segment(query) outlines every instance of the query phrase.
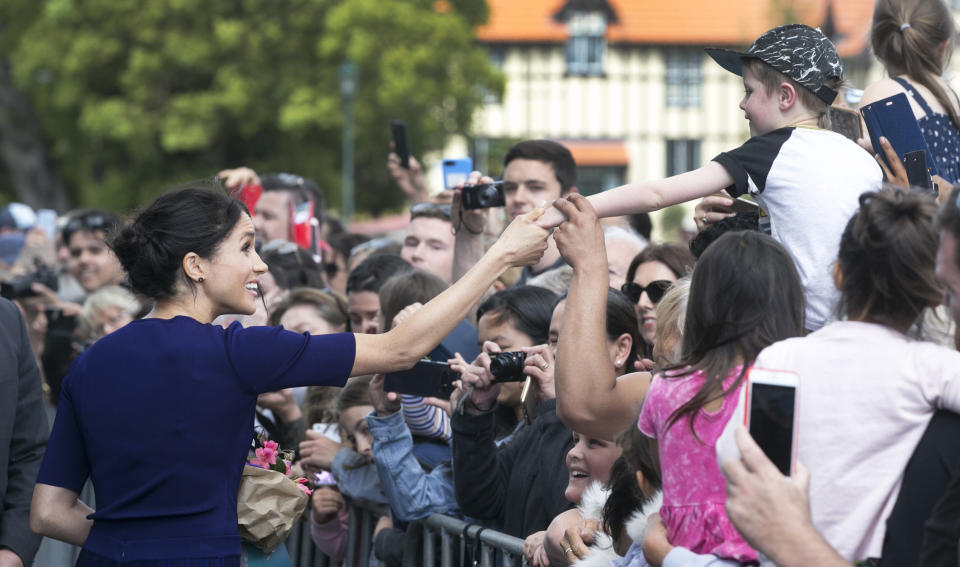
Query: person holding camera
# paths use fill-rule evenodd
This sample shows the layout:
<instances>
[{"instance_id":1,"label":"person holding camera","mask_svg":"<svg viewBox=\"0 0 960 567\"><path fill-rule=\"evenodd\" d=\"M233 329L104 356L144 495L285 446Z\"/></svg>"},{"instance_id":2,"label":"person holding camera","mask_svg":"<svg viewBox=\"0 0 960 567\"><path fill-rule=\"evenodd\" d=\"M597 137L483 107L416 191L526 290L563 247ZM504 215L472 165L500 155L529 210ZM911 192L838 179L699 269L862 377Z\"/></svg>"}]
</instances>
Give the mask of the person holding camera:
<instances>
[{"instance_id":1,"label":"person holding camera","mask_svg":"<svg viewBox=\"0 0 960 567\"><path fill-rule=\"evenodd\" d=\"M550 291L530 286L519 286L494 294L478 308L478 336L484 351L469 365L459 356L451 361L451 369L460 372L466 398L452 417L454 478L455 495L461 511L465 516L494 522L504 533L521 538L545 529L553 518L571 506L564 496L568 480L564 457L572 445L571 433L556 417L553 381L554 361L552 349L546 342L556 296ZM537 404L531 401L523 405L540 413L526 425L521 425L498 450L496 442L496 411L499 405L522 405L521 388L527 375L536 386Z\"/></svg>"},{"instance_id":2,"label":"person holding camera","mask_svg":"<svg viewBox=\"0 0 960 567\"><path fill-rule=\"evenodd\" d=\"M123 264L133 288L156 301L151 313L98 341L76 360L64 384L58 413L33 495L29 526L36 533L84 546L77 565L119 565L126 562L205 559L213 563L237 564L241 551L236 502L241 473L250 447L257 394L300 385L343 385L348 377L409 368L444 338L505 269L538 261L546 246L547 232L534 224L542 209L517 219L471 272L392 331L375 335L341 333L314 337L270 327L215 326L210 323L221 314L255 312L259 276L268 270L254 249L254 223L244 205L218 191L190 188L164 194L139 213L110 243ZM86 479L93 478L99 509L95 512L77 498Z\"/></svg>"},{"instance_id":3,"label":"person holding camera","mask_svg":"<svg viewBox=\"0 0 960 567\"><path fill-rule=\"evenodd\" d=\"M463 193L483 191L482 185L495 183L491 177L484 177L478 172L472 173L468 179L468 185L455 191L451 214L456 231L453 281L468 270L483 253L483 230L486 225L487 211L491 207L504 207L508 221L568 194L577 192L576 164L570 151L559 143L549 140L526 140L513 145L505 154L502 187L498 198L486 199L481 195L473 200L487 203L482 208L464 209L460 204L465 200L472 200ZM516 285L522 285L535 276L565 265L551 237L546 253L538 263L524 268Z\"/></svg>"}]
</instances>

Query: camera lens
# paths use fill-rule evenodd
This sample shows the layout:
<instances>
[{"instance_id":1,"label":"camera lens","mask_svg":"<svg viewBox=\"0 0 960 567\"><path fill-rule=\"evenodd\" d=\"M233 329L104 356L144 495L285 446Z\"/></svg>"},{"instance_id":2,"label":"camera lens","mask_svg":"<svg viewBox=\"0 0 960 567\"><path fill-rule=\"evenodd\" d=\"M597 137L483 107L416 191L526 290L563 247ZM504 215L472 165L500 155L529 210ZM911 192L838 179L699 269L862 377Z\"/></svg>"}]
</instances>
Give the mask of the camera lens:
<instances>
[{"instance_id":1,"label":"camera lens","mask_svg":"<svg viewBox=\"0 0 960 567\"><path fill-rule=\"evenodd\" d=\"M504 382L523 381L525 378L523 373L525 362L525 353L521 352L504 352L496 355L491 361L490 366L490 370L497 382Z\"/></svg>"}]
</instances>

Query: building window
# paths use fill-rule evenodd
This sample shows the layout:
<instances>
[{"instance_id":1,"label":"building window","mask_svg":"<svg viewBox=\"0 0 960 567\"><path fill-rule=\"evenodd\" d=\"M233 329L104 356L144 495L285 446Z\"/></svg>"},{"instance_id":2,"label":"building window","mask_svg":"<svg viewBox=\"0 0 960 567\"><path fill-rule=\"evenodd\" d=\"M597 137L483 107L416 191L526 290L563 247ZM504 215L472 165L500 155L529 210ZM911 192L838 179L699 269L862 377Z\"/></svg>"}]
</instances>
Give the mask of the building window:
<instances>
[{"instance_id":1,"label":"building window","mask_svg":"<svg viewBox=\"0 0 960 567\"><path fill-rule=\"evenodd\" d=\"M690 171L700 167L700 141L691 139L674 139L672 140L667 140L667 154L666 175L671 176Z\"/></svg>"},{"instance_id":2,"label":"building window","mask_svg":"<svg viewBox=\"0 0 960 567\"><path fill-rule=\"evenodd\" d=\"M625 184L625 168L621 166L582 166L577 168L577 184L578 192L584 195L590 195Z\"/></svg>"},{"instance_id":3,"label":"building window","mask_svg":"<svg viewBox=\"0 0 960 567\"><path fill-rule=\"evenodd\" d=\"M606 28L606 18L602 12L573 12L567 23L569 37L566 47L566 71L568 75L590 75L595 76L604 74L603 61L606 48L605 32Z\"/></svg>"},{"instance_id":4,"label":"building window","mask_svg":"<svg viewBox=\"0 0 960 567\"><path fill-rule=\"evenodd\" d=\"M699 107L701 98L702 76L701 70L702 56L701 51L693 49L673 48L665 50L666 84L666 103L668 107Z\"/></svg>"}]
</instances>

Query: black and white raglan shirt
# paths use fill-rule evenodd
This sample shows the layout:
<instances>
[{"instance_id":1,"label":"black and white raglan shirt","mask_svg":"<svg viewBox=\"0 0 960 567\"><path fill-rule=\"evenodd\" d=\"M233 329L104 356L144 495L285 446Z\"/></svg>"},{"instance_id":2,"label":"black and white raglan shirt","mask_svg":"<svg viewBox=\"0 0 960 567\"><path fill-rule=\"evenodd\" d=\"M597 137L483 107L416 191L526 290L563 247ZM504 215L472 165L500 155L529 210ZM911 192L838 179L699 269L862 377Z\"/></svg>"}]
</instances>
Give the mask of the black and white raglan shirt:
<instances>
[{"instance_id":1,"label":"black and white raglan shirt","mask_svg":"<svg viewBox=\"0 0 960 567\"><path fill-rule=\"evenodd\" d=\"M805 291L806 305L806 326L808 330L817 330L833 319L839 296L833 281L832 266L837 257L841 235L846 225L859 206L858 198L862 193L881 189L883 174L875 160L858 145L841 135L827 130L798 127L785 127L750 139L737 149L719 154L714 160L723 166L734 179L734 184L726 190L734 197L749 193L769 215L771 236L783 245L793 256Z\"/></svg>"}]
</instances>

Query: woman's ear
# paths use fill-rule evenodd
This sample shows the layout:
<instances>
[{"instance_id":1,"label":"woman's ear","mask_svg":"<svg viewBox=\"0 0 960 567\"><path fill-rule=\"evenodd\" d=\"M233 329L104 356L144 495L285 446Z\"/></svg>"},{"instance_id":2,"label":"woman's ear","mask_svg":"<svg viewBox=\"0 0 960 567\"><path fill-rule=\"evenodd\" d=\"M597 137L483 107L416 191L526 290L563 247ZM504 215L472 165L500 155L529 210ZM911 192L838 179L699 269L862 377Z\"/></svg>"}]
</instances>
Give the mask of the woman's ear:
<instances>
[{"instance_id":1,"label":"woman's ear","mask_svg":"<svg viewBox=\"0 0 960 567\"><path fill-rule=\"evenodd\" d=\"M615 360L624 363L620 366L626 367L629 371L633 361L628 359L632 348L632 338L629 333L624 333L619 337L617 339L615 345Z\"/></svg>"},{"instance_id":2,"label":"woman's ear","mask_svg":"<svg viewBox=\"0 0 960 567\"><path fill-rule=\"evenodd\" d=\"M205 278L206 266L202 258L194 252L189 252L183 257L182 264L183 273L188 279L196 283L202 282Z\"/></svg>"}]
</instances>

